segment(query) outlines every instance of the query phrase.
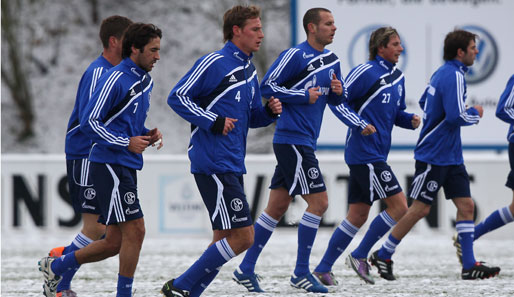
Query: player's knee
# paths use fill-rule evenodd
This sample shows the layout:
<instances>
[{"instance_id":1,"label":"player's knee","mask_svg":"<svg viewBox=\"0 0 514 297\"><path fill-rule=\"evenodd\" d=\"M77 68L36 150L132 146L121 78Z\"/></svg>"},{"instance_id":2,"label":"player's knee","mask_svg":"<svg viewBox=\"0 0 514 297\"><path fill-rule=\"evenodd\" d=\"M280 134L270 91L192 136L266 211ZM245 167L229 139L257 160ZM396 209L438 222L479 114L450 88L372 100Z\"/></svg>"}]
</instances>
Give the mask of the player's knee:
<instances>
[{"instance_id":1,"label":"player's knee","mask_svg":"<svg viewBox=\"0 0 514 297\"><path fill-rule=\"evenodd\" d=\"M430 210L430 207L426 207L424 208L416 209L413 213L413 214L417 220L419 220L425 217L429 214Z\"/></svg>"},{"instance_id":2,"label":"player's knee","mask_svg":"<svg viewBox=\"0 0 514 297\"><path fill-rule=\"evenodd\" d=\"M134 229L131 235L132 239L137 242L141 244L143 242L145 235L146 232L144 224L137 224L134 228Z\"/></svg>"},{"instance_id":3,"label":"player's knee","mask_svg":"<svg viewBox=\"0 0 514 297\"><path fill-rule=\"evenodd\" d=\"M253 245L254 241L254 236L247 236L242 240L241 245L241 252L244 251L245 251L251 247Z\"/></svg>"},{"instance_id":4,"label":"player's knee","mask_svg":"<svg viewBox=\"0 0 514 297\"><path fill-rule=\"evenodd\" d=\"M119 253L121 246L121 239L112 240L108 239L106 239L105 250L105 252L109 258L110 257L117 255Z\"/></svg>"},{"instance_id":5,"label":"player's knee","mask_svg":"<svg viewBox=\"0 0 514 297\"><path fill-rule=\"evenodd\" d=\"M233 234L227 238L227 239L233 250L235 254L239 254L245 251L251 247L253 245L254 241L254 233L252 232L238 232L237 234Z\"/></svg>"},{"instance_id":6,"label":"player's knee","mask_svg":"<svg viewBox=\"0 0 514 297\"><path fill-rule=\"evenodd\" d=\"M463 215L467 217L472 217L474 213L474 207L475 207L474 203L472 199L465 199L465 201L464 202L459 204L459 212Z\"/></svg>"},{"instance_id":7,"label":"player's knee","mask_svg":"<svg viewBox=\"0 0 514 297\"><path fill-rule=\"evenodd\" d=\"M317 204L318 211L322 214L325 213L328 208L328 199L320 199L320 200Z\"/></svg>"}]
</instances>

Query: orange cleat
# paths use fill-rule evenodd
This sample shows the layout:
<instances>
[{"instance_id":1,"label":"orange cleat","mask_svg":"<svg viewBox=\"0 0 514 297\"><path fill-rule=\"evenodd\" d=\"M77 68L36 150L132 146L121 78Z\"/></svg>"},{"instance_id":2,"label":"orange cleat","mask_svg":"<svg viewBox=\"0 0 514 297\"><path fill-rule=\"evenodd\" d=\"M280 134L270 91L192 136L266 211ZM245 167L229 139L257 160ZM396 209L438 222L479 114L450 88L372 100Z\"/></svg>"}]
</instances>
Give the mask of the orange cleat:
<instances>
[{"instance_id":1,"label":"orange cleat","mask_svg":"<svg viewBox=\"0 0 514 297\"><path fill-rule=\"evenodd\" d=\"M52 249L49 253L49 256L52 257L61 257L63 253L65 247L63 246L59 247L57 247Z\"/></svg>"}]
</instances>

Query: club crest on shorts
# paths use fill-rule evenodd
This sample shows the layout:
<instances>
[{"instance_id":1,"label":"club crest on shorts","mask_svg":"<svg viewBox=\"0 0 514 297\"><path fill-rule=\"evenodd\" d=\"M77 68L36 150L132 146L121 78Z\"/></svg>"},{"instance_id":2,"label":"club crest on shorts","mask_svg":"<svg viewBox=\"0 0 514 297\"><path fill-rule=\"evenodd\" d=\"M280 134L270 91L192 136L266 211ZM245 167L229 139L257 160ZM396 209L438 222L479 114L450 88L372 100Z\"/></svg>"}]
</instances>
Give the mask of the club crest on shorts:
<instances>
[{"instance_id":1,"label":"club crest on shorts","mask_svg":"<svg viewBox=\"0 0 514 297\"><path fill-rule=\"evenodd\" d=\"M238 198L234 198L230 203L232 210L237 211L241 211L243 208L243 204L242 200Z\"/></svg>"},{"instance_id":2,"label":"club crest on shorts","mask_svg":"<svg viewBox=\"0 0 514 297\"><path fill-rule=\"evenodd\" d=\"M392 174L388 171L383 171L380 175L382 180L385 182L388 182L392 180Z\"/></svg>"},{"instance_id":3,"label":"club crest on shorts","mask_svg":"<svg viewBox=\"0 0 514 297\"><path fill-rule=\"evenodd\" d=\"M128 204L130 205L134 203L136 199L136 195L132 192L127 192L124 196L124 201Z\"/></svg>"},{"instance_id":4,"label":"club crest on shorts","mask_svg":"<svg viewBox=\"0 0 514 297\"><path fill-rule=\"evenodd\" d=\"M313 167L308 170L308 175L310 179L315 179L319 177L319 170L317 168Z\"/></svg>"},{"instance_id":5,"label":"club crest on shorts","mask_svg":"<svg viewBox=\"0 0 514 297\"><path fill-rule=\"evenodd\" d=\"M438 187L438 183L437 182L432 180L427 183L427 189L431 192L432 192L436 191Z\"/></svg>"},{"instance_id":6,"label":"club crest on shorts","mask_svg":"<svg viewBox=\"0 0 514 297\"><path fill-rule=\"evenodd\" d=\"M91 200L95 198L96 197L96 193L95 189L91 188L87 188L84 192L84 196L87 200Z\"/></svg>"}]
</instances>

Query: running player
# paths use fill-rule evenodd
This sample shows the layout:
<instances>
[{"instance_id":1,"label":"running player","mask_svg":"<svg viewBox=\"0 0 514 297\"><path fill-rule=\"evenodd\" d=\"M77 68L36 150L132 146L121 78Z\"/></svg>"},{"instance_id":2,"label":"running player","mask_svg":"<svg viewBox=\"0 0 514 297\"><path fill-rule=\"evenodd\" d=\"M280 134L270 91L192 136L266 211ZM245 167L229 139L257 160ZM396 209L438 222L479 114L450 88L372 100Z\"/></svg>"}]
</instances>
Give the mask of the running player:
<instances>
[{"instance_id":1,"label":"running player","mask_svg":"<svg viewBox=\"0 0 514 297\"><path fill-rule=\"evenodd\" d=\"M166 297L200 296L216 276L222 266L232 258L249 248L252 244L254 230L249 208L244 191L243 176L246 172L244 161L246 153L246 141L249 128L255 128L269 125L278 117L282 110L280 101L272 97L263 107L258 81L257 72L251 61L254 52L259 50L264 36L260 18L260 8L253 6L243 6L237 5L225 12L223 19L223 30L225 45L221 50L209 54L199 59L191 69L172 90L168 98L168 103L172 109L191 124L192 132L188 152L191 163L191 170L209 214L213 230L213 241L199 259L180 276L165 283L161 291Z\"/></svg>"},{"instance_id":2,"label":"running player","mask_svg":"<svg viewBox=\"0 0 514 297\"><path fill-rule=\"evenodd\" d=\"M143 216L137 193L137 171L143 167L142 152L149 146L159 141L162 148L162 133L156 128L149 130L144 125L150 104L150 96L153 86L153 81L149 73L159 58L160 42L162 34L160 29L151 24L136 23L129 26L123 38L122 49L122 62L100 78L95 89L80 118L80 128L93 142L89 156L91 182L98 198L98 206L101 211L99 221L107 226L105 238L93 242L81 249L66 254L59 258L45 257L38 263L45 278L45 296L54 296L56 287L66 272L75 269L81 264L99 261L119 253L120 264L118 278L117 297L130 297L132 293L132 284L145 232Z\"/></svg>"},{"instance_id":3,"label":"running player","mask_svg":"<svg viewBox=\"0 0 514 297\"><path fill-rule=\"evenodd\" d=\"M73 111L69 119L65 142L65 147L67 171L67 177L70 196L75 213L81 214L83 224L80 232L68 246L53 248L48 255L58 257L84 247L93 241L101 238L105 233L105 225L97 222L100 214L96 193L89 180L89 161L87 160L91 146L91 141L80 129L79 119L93 92L100 76L121 62L122 40L123 34L132 21L125 17L116 15L107 18L102 21L99 34L103 47L103 52L96 60L91 63L84 73L79 84ZM57 297L73 297L77 294L71 289L71 281L77 270L70 270L64 274L62 280L57 287Z\"/></svg>"},{"instance_id":4,"label":"running player","mask_svg":"<svg viewBox=\"0 0 514 297\"><path fill-rule=\"evenodd\" d=\"M350 169L349 192L349 209L346 217L332 235L327 249L320 263L315 269L315 273L322 282L328 285L337 284L331 271L334 263L347 247L359 229L366 222L372 203L380 198L388 208L375 217L359 246L347 257L347 262L364 282L373 284L374 280L370 274L367 259L370 248L407 212L407 202L401 187L390 167L387 163L387 159L391 144L391 135L394 124L406 129L416 129L420 123L419 116L406 112L404 78L403 74L396 66L403 49L398 31L390 27L382 27L372 32L369 42L369 62L360 65L351 70L346 79L349 105L361 116L376 127L377 133L369 137L363 137L350 128L347 134L345 159Z\"/></svg>"},{"instance_id":5,"label":"running player","mask_svg":"<svg viewBox=\"0 0 514 297\"><path fill-rule=\"evenodd\" d=\"M473 221L474 203L471 199L469 177L464 164L460 132L461 127L473 125L478 123L483 114L483 108L479 104L468 108L465 104L467 97L465 75L469 68L473 64L478 52L475 41L476 35L470 32L462 30L454 30L446 35L444 43L444 57L445 62L433 75L419 102L421 107L424 111L424 123L415 150L416 168L415 177L409 191L409 196L414 199L406 214L393 229L390 235L381 248L373 253L370 258L371 263L377 267L381 277L394 281L392 256L398 244L417 222L428 214L432 203L442 186L447 200L451 200L457 208L456 226L458 234L458 239L462 249L462 279L482 279L496 276L500 272L500 267L489 267L475 260L473 249L473 240L475 229Z\"/></svg>"},{"instance_id":6,"label":"running player","mask_svg":"<svg viewBox=\"0 0 514 297\"><path fill-rule=\"evenodd\" d=\"M334 53L324 48L332 42L336 29L332 13L324 8L311 8L304 14L303 23L307 37L306 41L283 52L269 69L260 87L264 97L277 96L284 102L284 110L278 122L274 136L273 145L277 163L272 181L268 205L255 224L255 243L247 252L241 264L234 272L233 278L252 292L262 292L255 271L255 266L260 253L271 236L278 222L287 210L293 198L298 194L309 204L298 226L298 245L296 266L290 280L291 286L311 292L328 292L327 288L320 284L310 271L309 262L311 250L322 216L328 205L328 198L324 181L314 152L319 134L324 111L327 104L334 106L333 112L357 133L368 135L374 132L374 128L346 106L339 59Z\"/></svg>"}]
</instances>

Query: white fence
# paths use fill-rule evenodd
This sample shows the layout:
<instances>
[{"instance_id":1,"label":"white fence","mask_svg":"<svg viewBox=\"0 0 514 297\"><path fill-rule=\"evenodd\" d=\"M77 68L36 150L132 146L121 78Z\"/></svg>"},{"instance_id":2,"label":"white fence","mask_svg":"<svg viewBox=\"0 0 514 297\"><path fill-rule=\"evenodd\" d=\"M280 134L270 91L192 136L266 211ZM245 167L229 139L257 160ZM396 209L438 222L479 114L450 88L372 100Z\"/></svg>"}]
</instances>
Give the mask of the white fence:
<instances>
[{"instance_id":1,"label":"white fence","mask_svg":"<svg viewBox=\"0 0 514 297\"><path fill-rule=\"evenodd\" d=\"M32 231L63 228L80 228L80 219L74 213L70 203L66 180L65 160L63 155L2 155L2 187L1 191L2 215L2 231ZM138 190L144 214L148 234L180 233L197 234L210 232L210 224L206 210L200 197L193 178L189 171L189 160L184 156L165 155L161 156L151 155L145 157L145 166L138 176ZM466 165L471 178L471 192L477 206L478 216L477 220L481 220L491 212L510 203L512 196L512 191L504 186L509 170L507 154L483 153L465 155ZM332 228L340 223L347 211L348 169L341 155L329 155L319 154L320 165L328 189L329 199L329 208L323 219L323 225ZM246 160L248 173L245 177L245 190L252 210L257 216L265 208L269 193L268 187L274 170L275 160L273 155L250 155ZM455 208L452 203L444 199L444 194L440 191L438 200L428 218L416 226L417 230L430 228L435 230L448 231L452 228L455 217ZM414 161L410 152L390 156L389 163L406 193L414 171ZM296 198L281 223L284 227L294 225L301 217L306 205L302 199ZM494 232L495 236L512 235L512 225ZM379 212L379 203L374 204L370 218Z\"/></svg>"}]
</instances>

